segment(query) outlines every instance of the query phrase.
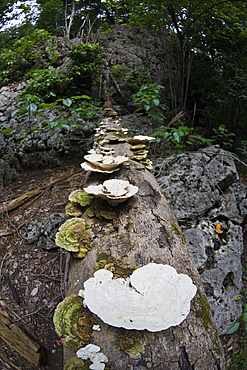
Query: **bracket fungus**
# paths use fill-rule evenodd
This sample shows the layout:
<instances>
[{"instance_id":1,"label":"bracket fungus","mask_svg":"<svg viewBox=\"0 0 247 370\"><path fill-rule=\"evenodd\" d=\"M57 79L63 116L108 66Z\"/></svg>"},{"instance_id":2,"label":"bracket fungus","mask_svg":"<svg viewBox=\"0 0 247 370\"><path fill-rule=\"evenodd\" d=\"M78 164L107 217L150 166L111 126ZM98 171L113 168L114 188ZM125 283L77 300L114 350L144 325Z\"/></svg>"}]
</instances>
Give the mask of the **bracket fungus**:
<instances>
[{"instance_id":1,"label":"bracket fungus","mask_svg":"<svg viewBox=\"0 0 247 370\"><path fill-rule=\"evenodd\" d=\"M94 203L93 205L88 208L87 207L86 214L90 217L94 217L94 216L100 219L112 220L118 217L118 213L116 207L110 206L109 204L105 204L105 202L101 199L97 199Z\"/></svg>"},{"instance_id":2,"label":"bracket fungus","mask_svg":"<svg viewBox=\"0 0 247 370\"><path fill-rule=\"evenodd\" d=\"M84 258L89 250L93 247L93 243L86 229L86 225L84 219L75 217L68 220L63 224L60 227L56 235L55 243L57 246L67 250L70 252L74 252L74 256L78 258Z\"/></svg>"},{"instance_id":3,"label":"bracket fungus","mask_svg":"<svg viewBox=\"0 0 247 370\"><path fill-rule=\"evenodd\" d=\"M127 161L128 161L128 157L124 156L118 156L114 157L111 155L106 155L94 153L94 154L85 155L84 157L86 161L86 162L81 163L81 166L84 170L89 171L105 173L111 173L120 169L119 166L123 163Z\"/></svg>"},{"instance_id":4,"label":"bracket fungus","mask_svg":"<svg viewBox=\"0 0 247 370\"><path fill-rule=\"evenodd\" d=\"M104 322L110 325L127 329L146 330L153 332L160 331L179 324L186 318L190 310L190 301L195 296L197 289L188 275L182 274L178 274L174 268L168 265L149 263L149 264L134 271L130 277L126 279L118 278L113 280L113 275L110 271L103 269L96 271L93 278L88 279L84 284L84 304Z\"/></svg>"},{"instance_id":5,"label":"bracket fungus","mask_svg":"<svg viewBox=\"0 0 247 370\"><path fill-rule=\"evenodd\" d=\"M79 189L71 192L69 196L69 201L71 201L73 203L78 203L81 205L79 206L85 207L92 204L94 199L94 197L92 196L80 189Z\"/></svg>"},{"instance_id":6,"label":"bracket fungus","mask_svg":"<svg viewBox=\"0 0 247 370\"><path fill-rule=\"evenodd\" d=\"M83 346L89 343L92 332L92 319L90 314L83 305L83 301L81 297L75 294L71 294L73 295L67 297L61 302L57 306L53 318L56 333L62 337L61 341L64 346L72 349L76 351Z\"/></svg>"},{"instance_id":7,"label":"bracket fungus","mask_svg":"<svg viewBox=\"0 0 247 370\"><path fill-rule=\"evenodd\" d=\"M129 138L128 142L129 141L132 145L140 144L149 143L149 141L152 141L156 139L153 137L145 136L141 135L137 135L137 136L132 137L134 138Z\"/></svg>"},{"instance_id":8,"label":"bracket fungus","mask_svg":"<svg viewBox=\"0 0 247 370\"><path fill-rule=\"evenodd\" d=\"M83 189L90 194L92 194L98 196L103 199L106 199L109 204L113 206L117 206L119 203L123 202L137 193L139 187L132 185L127 181L116 179L110 179L112 180L107 180L102 184L96 186L94 185L89 186Z\"/></svg>"},{"instance_id":9,"label":"bracket fungus","mask_svg":"<svg viewBox=\"0 0 247 370\"><path fill-rule=\"evenodd\" d=\"M108 358L103 353L99 352L101 348L96 345L92 344L88 344L88 345L80 349L76 352L76 355L80 358L84 360L91 359L89 360L93 363L88 367L92 370L104 370L105 366L104 362L108 362Z\"/></svg>"},{"instance_id":10,"label":"bracket fungus","mask_svg":"<svg viewBox=\"0 0 247 370\"><path fill-rule=\"evenodd\" d=\"M78 205L80 204L76 204L74 203L70 202L66 205L65 209L65 213L66 217L80 217L83 213L83 212L80 206Z\"/></svg>"}]
</instances>

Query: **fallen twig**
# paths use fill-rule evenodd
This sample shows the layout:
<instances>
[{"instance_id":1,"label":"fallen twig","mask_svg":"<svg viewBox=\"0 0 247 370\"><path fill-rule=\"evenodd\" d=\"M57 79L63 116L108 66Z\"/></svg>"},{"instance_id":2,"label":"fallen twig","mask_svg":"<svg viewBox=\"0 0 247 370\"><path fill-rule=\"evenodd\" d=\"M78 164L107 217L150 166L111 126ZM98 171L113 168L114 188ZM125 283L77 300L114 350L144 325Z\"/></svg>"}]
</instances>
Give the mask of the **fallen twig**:
<instances>
[{"instance_id":1,"label":"fallen twig","mask_svg":"<svg viewBox=\"0 0 247 370\"><path fill-rule=\"evenodd\" d=\"M6 201L0 207L0 213L2 213L6 212L6 208L8 212L9 211L14 209L17 208L22 205L30 199L41 192L43 190L39 189L34 189L36 190L29 191L23 194L17 198L9 202L8 206Z\"/></svg>"},{"instance_id":2,"label":"fallen twig","mask_svg":"<svg viewBox=\"0 0 247 370\"><path fill-rule=\"evenodd\" d=\"M2 270L3 264L5 260L9 253L6 253L3 258L1 263L0 270L0 279L1 281L2 274Z\"/></svg>"},{"instance_id":3,"label":"fallen twig","mask_svg":"<svg viewBox=\"0 0 247 370\"><path fill-rule=\"evenodd\" d=\"M17 305L20 305L20 300L15 287L11 282L9 276L8 276L5 274L3 274L3 276L8 285L11 292L14 300Z\"/></svg>"},{"instance_id":4,"label":"fallen twig","mask_svg":"<svg viewBox=\"0 0 247 370\"><path fill-rule=\"evenodd\" d=\"M71 174L67 175L66 176L56 180L53 182L43 187L33 190L27 192L23 194L17 198L9 202L8 207L8 211L15 209L27 202L30 199L35 196L36 196L28 205L23 208L24 209L28 208L28 207L36 201L39 197L43 195L47 188L49 188L58 183L78 173L83 172L83 170L81 169L76 171ZM4 202L0 207L0 213L4 213L6 210L6 202Z\"/></svg>"}]
</instances>

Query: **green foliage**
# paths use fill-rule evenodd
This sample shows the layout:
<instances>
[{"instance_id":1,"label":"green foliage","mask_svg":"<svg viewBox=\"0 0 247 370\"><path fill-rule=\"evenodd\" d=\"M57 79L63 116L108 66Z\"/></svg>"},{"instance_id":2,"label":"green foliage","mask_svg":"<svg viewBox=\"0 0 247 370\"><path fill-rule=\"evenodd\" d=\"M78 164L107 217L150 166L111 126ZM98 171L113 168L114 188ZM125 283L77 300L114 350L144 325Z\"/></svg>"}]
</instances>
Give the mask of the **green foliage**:
<instances>
[{"instance_id":1,"label":"green foliage","mask_svg":"<svg viewBox=\"0 0 247 370\"><path fill-rule=\"evenodd\" d=\"M189 148L197 142L211 146L212 144L211 140L203 137L199 135L193 135L192 133L193 129L189 128L182 122L179 119L179 124L178 128L161 126L154 132L150 135L156 138L155 144L160 144L162 140L166 140L169 144L174 153L182 153L193 148Z\"/></svg>"},{"instance_id":2,"label":"green foliage","mask_svg":"<svg viewBox=\"0 0 247 370\"><path fill-rule=\"evenodd\" d=\"M73 46L70 53L68 54L74 62L73 66L70 69L68 74L69 80L69 86L70 92L76 94L87 93L91 94L92 86L93 82L96 81L99 75L99 68L102 61L103 51L103 47L98 44L83 44L81 41Z\"/></svg>"},{"instance_id":3,"label":"green foliage","mask_svg":"<svg viewBox=\"0 0 247 370\"><path fill-rule=\"evenodd\" d=\"M64 2L60 0L47 0L49 1L44 1L42 2L42 6L39 7L40 11L40 12L36 25L36 27L44 29L54 35L59 36L63 36L64 30Z\"/></svg>"},{"instance_id":4,"label":"green foliage","mask_svg":"<svg viewBox=\"0 0 247 370\"><path fill-rule=\"evenodd\" d=\"M90 103L87 101L83 100L76 106L74 110L79 114L79 117L85 121L89 121L93 118L94 118L96 114L100 114L102 110L100 103L94 102L94 104Z\"/></svg>"},{"instance_id":5,"label":"green foliage","mask_svg":"<svg viewBox=\"0 0 247 370\"><path fill-rule=\"evenodd\" d=\"M127 87L133 89L138 88L138 90L141 86L142 85L147 85L151 83L150 79L151 81L150 73L149 71L145 71L143 67L136 67L138 68L134 68L127 76L126 79Z\"/></svg>"},{"instance_id":6,"label":"green foliage","mask_svg":"<svg viewBox=\"0 0 247 370\"><path fill-rule=\"evenodd\" d=\"M22 37L21 39L15 41L13 45L10 50L1 53L0 58L0 85L3 85L20 80L25 74L26 72L34 66L37 66L39 62L50 51L46 50L41 53L40 48L49 40L53 38L47 31L36 29L31 35Z\"/></svg>"},{"instance_id":7,"label":"green foliage","mask_svg":"<svg viewBox=\"0 0 247 370\"><path fill-rule=\"evenodd\" d=\"M66 96L67 83L69 79L60 69L60 71L48 69L37 69L34 71L29 73L30 79L28 83L24 89L23 88L22 94L31 94L35 93L42 97L45 101L51 97L55 97Z\"/></svg>"},{"instance_id":8,"label":"green foliage","mask_svg":"<svg viewBox=\"0 0 247 370\"><path fill-rule=\"evenodd\" d=\"M239 149L241 152L241 159L245 162L247 162L247 140L242 140L241 143L241 147Z\"/></svg>"},{"instance_id":9,"label":"green foliage","mask_svg":"<svg viewBox=\"0 0 247 370\"><path fill-rule=\"evenodd\" d=\"M214 128L212 129L214 134L213 133L212 139L213 143L218 144L219 144L225 149L231 149L233 145L234 142L232 138L236 135L233 133L229 133L228 129L226 128L224 124L222 124L216 129Z\"/></svg>"},{"instance_id":10,"label":"green foliage","mask_svg":"<svg viewBox=\"0 0 247 370\"><path fill-rule=\"evenodd\" d=\"M247 297L246 290L244 290L242 305L243 308L241 318L242 318L245 329L240 338L238 341L238 347L233 350L232 359L231 363L227 368L227 370L245 370L247 367L247 306L246 299ZM226 333L227 334L231 334L239 330L240 326L239 320L236 320L229 328ZM246 279L246 270L247 269L243 268L243 279Z\"/></svg>"},{"instance_id":11,"label":"green foliage","mask_svg":"<svg viewBox=\"0 0 247 370\"><path fill-rule=\"evenodd\" d=\"M227 365L227 370L246 370L247 366L247 332L245 332L242 336L238 342L239 345L238 348L234 349L233 351L231 364L228 367Z\"/></svg>"},{"instance_id":12,"label":"green foliage","mask_svg":"<svg viewBox=\"0 0 247 370\"><path fill-rule=\"evenodd\" d=\"M39 115L44 113L38 112L36 103L42 100L36 95L27 94L21 98L17 100L17 103L23 103L21 107L20 107L14 111L12 113L11 117L17 116L21 116L19 117L24 118L29 117L29 122L31 117Z\"/></svg>"},{"instance_id":13,"label":"green foliage","mask_svg":"<svg viewBox=\"0 0 247 370\"><path fill-rule=\"evenodd\" d=\"M136 112L141 110L144 108L146 114L153 120L164 120L165 118L162 112L168 108L165 104L161 104L160 97L159 98L160 93L159 90L164 88L163 86L149 83L151 84L142 85L138 92L137 93L133 95L134 102L142 105L142 108L137 108Z\"/></svg>"},{"instance_id":14,"label":"green foliage","mask_svg":"<svg viewBox=\"0 0 247 370\"><path fill-rule=\"evenodd\" d=\"M91 120L95 115L102 110L98 106L86 101L92 99L86 95L58 99L54 102L50 103L43 103L41 98L37 95L25 94L17 101L23 104L12 113L12 117L17 116L21 119L28 118L29 122L33 119L31 128L21 133L16 135L17 138L22 139L38 130L48 129L52 132L55 132L59 129L66 129L68 130L73 127L82 127L82 125L73 119L75 115L84 120ZM55 117L38 120L38 116L42 115L49 116L50 110L57 111ZM12 129L7 129L3 130L0 130L0 136L10 136L12 132Z\"/></svg>"}]
</instances>

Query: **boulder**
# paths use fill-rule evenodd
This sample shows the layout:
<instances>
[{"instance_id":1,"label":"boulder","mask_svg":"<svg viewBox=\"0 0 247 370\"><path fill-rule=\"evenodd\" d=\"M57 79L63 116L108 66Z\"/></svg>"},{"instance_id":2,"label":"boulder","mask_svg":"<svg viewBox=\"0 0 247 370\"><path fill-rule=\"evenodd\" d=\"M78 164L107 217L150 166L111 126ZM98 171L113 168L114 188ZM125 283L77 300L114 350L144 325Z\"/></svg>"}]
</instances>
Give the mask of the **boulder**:
<instances>
[{"instance_id":1,"label":"boulder","mask_svg":"<svg viewBox=\"0 0 247 370\"><path fill-rule=\"evenodd\" d=\"M155 161L154 172L159 175L157 179L179 223L189 247L192 251L195 262L201 277L219 334L224 334L232 323L241 315L242 309L241 301L236 299L242 293L242 278L241 255L243 251L243 231L241 225L247 214L247 208L246 189L238 184L238 174L231 153L225 151L217 145L197 151L196 153L188 153L172 156L164 160L160 159ZM222 232L217 233L216 227L219 223Z\"/></svg>"}]
</instances>

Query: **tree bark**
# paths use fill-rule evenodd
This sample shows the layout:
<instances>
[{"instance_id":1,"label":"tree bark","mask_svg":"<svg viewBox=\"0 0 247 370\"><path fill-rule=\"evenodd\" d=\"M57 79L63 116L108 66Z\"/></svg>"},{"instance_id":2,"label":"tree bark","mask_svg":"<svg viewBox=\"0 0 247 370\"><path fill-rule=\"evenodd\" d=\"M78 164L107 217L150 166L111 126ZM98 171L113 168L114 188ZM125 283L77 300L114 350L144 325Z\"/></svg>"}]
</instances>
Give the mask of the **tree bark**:
<instances>
[{"instance_id":1,"label":"tree bark","mask_svg":"<svg viewBox=\"0 0 247 370\"><path fill-rule=\"evenodd\" d=\"M190 251L166 199L152 173L147 170L144 165L130 159L117 171L112 174L100 174L88 172L85 182L85 186L101 183L107 179L116 178L129 181L130 183L139 187L138 193L127 201L118 205L115 209L118 213L115 224L110 221L90 218L84 213L83 217L91 227L89 230L94 241L94 248L81 260L72 258L69 274L70 285L67 294L78 293L79 289L83 289L83 282L92 277L95 270L94 266L100 253L104 252L131 267L143 266L151 262L162 264L168 264L175 268L177 272L189 275L197 287L197 294L192 300L190 313L180 325L158 332L128 330L107 325L94 315L95 319L102 329L98 332L94 332L91 338L91 343L97 344L108 358L109 369L120 370L142 370L146 369L165 370L202 370L225 369L225 364L223 351L200 278ZM136 338L145 349L136 360L131 358L128 353L118 347L120 342L131 337ZM123 143L105 144L115 149L115 155L132 155L131 146L127 141ZM73 357L75 353L65 348L64 355L65 361ZM108 126L114 126L117 117L106 118Z\"/></svg>"}]
</instances>

